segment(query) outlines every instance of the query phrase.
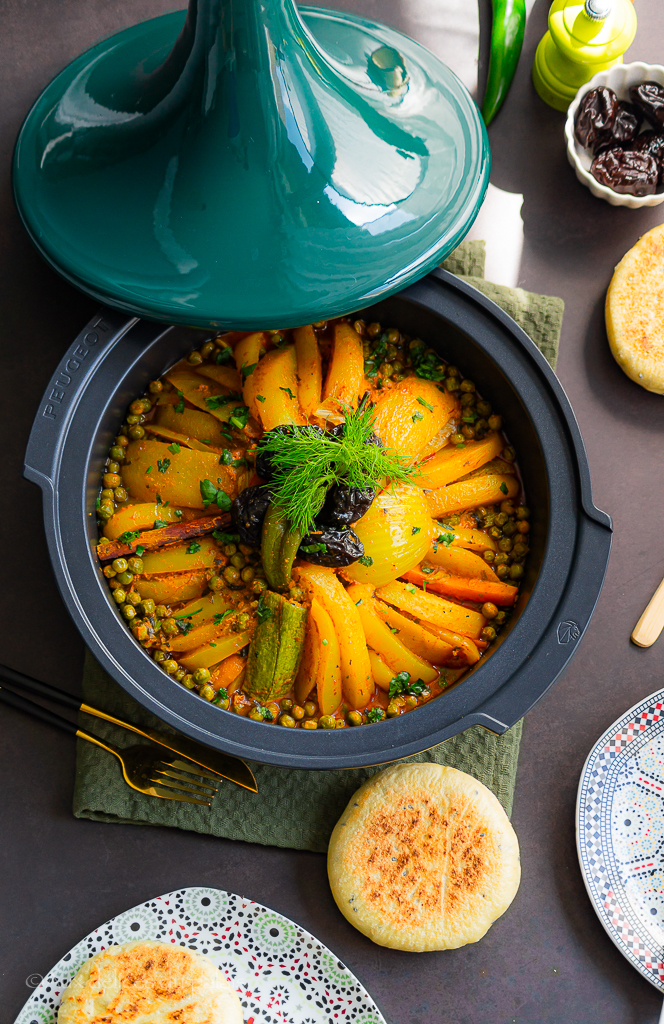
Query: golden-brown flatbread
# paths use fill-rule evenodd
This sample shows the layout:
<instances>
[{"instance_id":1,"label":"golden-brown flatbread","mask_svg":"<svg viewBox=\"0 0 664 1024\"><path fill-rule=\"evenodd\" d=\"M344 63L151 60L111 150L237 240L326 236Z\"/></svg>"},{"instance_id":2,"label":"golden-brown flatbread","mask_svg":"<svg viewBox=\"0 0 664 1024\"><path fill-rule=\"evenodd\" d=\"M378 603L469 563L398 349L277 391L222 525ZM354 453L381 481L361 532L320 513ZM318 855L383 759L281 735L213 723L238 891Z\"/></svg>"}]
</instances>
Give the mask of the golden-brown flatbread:
<instances>
[{"instance_id":1,"label":"golden-brown flatbread","mask_svg":"<svg viewBox=\"0 0 664 1024\"><path fill-rule=\"evenodd\" d=\"M513 829L498 799L473 777L455 769L432 764L396 765L372 777L356 792L333 831L328 850L328 874L334 898L342 913L354 926L378 944L407 951L426 951L456 948L479 940L512 902L520 882L519 844Z\"/></svg>"},{"instance_id":2,"label":"golden-brown flatbread","mask_svg":"<svg viewBox=\"0 0 664 1024\"><path fill-rule=\"evenodd\" d=\"M612 354L625 373L634 381L650 391L664 395L664 225L659 225L643 235L625 255L616 268L607 293L605 311L607 333Z\"/></svg>"},{"instance_id":3,"label":"golden-brown flatbread","mask_svg":"<svg viewBox=\"0 0 664 1024\"><path fill-rule=\"evenodd\" d=\"M152 941L138 941L110 947L85 962L64 993L58 1015L58 1024L242 1024L243 1016L239 998L218 968L204 955L178 946Z\"/></svg>"}]
</instances>

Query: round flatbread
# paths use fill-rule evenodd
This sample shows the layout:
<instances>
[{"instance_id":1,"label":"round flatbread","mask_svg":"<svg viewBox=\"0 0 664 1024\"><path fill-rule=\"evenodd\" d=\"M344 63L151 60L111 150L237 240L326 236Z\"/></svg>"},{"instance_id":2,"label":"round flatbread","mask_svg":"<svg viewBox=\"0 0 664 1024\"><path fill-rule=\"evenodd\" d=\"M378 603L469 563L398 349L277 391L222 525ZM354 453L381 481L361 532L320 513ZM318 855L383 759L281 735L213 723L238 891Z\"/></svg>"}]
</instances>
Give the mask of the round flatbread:
<instances>
[{"instance_id":1,"label":"round flatbread","mask_svg":"<svg viewBox=\"0 0 664 1024\"><path fill-rule=\"evenodd\" d=\"M84 963L64 993L58 1015L58 1024L125 1024L242 1024L243 1016L239 998L218 968L204 955L178 946L152 941L136 941L110 947Z\"/></svg>"},{"instance_id":2,"label":"round flatbread","mask_svg":"<svg viewBox=\"0 0 664 1024\"><path fill-rule=\"evenodd\" d=\"M376 943L389 947L414 952L456 948L479 940L512 902L521 880L517 837L498 799L472 776L455 769L432 764L396 765L372 777L354 795L332 833L328 854L328 874L335 901L347 920Z\"/></svg>"},{"instance_id":3,"label":"round flatbread","mask_svg":"<svg viewBox=\"0 0 664 1024\"><path fill-rule=\"evenodd\" d=\"M664 394L664 224L647 231L625 255L616 268L607 293L605 311L607 332L612 354L625 373L634 381L651 392Z\"/></svg>"}]
</instances>

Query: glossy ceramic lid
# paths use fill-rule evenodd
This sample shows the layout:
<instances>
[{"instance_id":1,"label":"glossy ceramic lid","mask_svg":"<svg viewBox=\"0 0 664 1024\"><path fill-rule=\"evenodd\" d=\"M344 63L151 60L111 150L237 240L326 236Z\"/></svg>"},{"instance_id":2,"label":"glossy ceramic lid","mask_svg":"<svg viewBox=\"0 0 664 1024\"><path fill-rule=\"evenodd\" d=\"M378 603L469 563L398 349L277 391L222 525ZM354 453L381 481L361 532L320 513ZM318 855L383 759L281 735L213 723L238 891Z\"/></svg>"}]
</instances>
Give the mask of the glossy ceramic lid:
<instances>
[{"instance_id":1,"label":"glossy ceramic lid","mask_svg":"<svg viewBox=\"0 0 664 1024\"><path fill-rule=\"evenodd\" d=\"M22 129L15 154L14 183L17 206L35 245L58 272L96 298L139 316L175 323L236 329L288 327L347 313L409 284L443 259L464 237L479 209L488 183L490 160L485 129L474 101L453 73L427 50L396 31L350 15L313 8L296 9L291 0L193 0L188 11L172 13L135 26L97 44L61 72L36 102Z\"/></svg>"}]
</instances>

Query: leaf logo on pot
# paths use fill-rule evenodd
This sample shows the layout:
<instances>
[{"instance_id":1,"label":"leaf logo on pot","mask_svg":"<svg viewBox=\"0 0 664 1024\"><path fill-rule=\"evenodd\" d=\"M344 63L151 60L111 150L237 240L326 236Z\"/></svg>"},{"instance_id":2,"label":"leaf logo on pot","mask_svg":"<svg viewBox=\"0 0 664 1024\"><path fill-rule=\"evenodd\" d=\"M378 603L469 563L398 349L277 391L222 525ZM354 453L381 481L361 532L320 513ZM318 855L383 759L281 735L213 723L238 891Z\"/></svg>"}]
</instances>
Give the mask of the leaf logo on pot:
<instances>
[{"instance_id":1,"label":"leaf logo on pot","mask_svg":"<svg viewBox=\"0 0 664 1024\"><path fill-rule=\"evenodd\" d=\"M574 620L564 620L559 623L557 631L558 644L565 645L580 638L581 632L579 625Z\"/></svg>"}]
</instances>

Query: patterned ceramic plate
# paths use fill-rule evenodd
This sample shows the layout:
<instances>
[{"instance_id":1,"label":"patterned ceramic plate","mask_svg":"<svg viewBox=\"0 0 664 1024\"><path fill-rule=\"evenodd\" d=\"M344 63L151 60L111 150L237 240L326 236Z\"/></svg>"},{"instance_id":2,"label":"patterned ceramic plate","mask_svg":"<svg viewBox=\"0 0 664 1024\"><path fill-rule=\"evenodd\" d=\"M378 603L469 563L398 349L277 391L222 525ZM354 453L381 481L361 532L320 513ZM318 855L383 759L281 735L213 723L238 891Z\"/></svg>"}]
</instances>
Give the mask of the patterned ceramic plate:
<instances>
[{"instance_id":1,"label":"patterned ceramic plate","mask_svg":"<svg viewBox=\"0 0 664 1024\"><path fill-rule=\"evenodd\" d=\"M664 992L664 690L659 690L629 710L604 733L590 753L581 775L577 804L577 847L586 886L592 902L603 926L625 957L658 989Z\"/></svg>"},{"instance_id":2,"label":"patterned ceramic plate","mask_svg":"<svg viewBox=\"0 0 664 1024\"><path fill-rule=\"evenodd\" d=\"M85 937L48 973L26 1004L14 1024L55 1024L62 993L84 961L111 945L138 939L155 939L202 952L214 961L240 995L246 1024L386 1024L370 995L353 975L320 941L280 914L243 897L217 889L194 887L168 893L120 914Z\"/></svg>"}]
</instances>

